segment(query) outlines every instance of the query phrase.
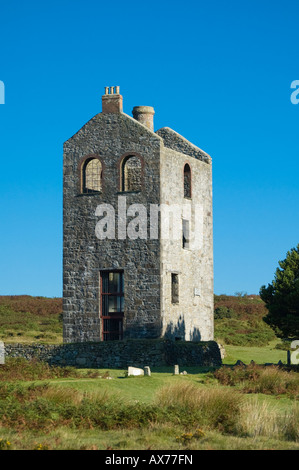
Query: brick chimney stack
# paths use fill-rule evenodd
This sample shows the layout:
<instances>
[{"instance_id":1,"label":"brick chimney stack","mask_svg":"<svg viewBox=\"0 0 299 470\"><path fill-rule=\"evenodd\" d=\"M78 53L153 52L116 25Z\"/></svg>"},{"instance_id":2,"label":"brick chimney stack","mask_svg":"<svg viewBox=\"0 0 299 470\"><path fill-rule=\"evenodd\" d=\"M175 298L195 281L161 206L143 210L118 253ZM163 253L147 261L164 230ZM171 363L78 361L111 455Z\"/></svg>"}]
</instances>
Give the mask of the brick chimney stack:
<instances>
[{"instance_id":1,"label":"brick chimney stack","mask_svg":"<svg viewBox=\"0 0 299 470\"><path fill-rule=\"evenodd\" d=\"M106 114L113 113L122 113L123 111L123 98L119 91L121 87L117 86L114 86L116 87L105 87L105 93L102 97L102 113Z\"/></svg>"}]
</instances>

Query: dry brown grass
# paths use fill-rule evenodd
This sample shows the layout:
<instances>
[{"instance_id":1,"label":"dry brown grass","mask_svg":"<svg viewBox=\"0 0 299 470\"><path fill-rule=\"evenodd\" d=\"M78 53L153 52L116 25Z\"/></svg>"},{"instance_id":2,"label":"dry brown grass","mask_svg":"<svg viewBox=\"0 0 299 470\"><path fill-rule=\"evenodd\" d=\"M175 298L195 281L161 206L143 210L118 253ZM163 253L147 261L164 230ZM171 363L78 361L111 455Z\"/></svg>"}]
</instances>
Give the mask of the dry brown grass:
<instances>
[{"instance_id":1,"label":"dry brown grass","mask_svg":"<svg viewBox=\"0 0 299 470\"><path fill-rule=\"evenodd\" d=\"M255 397L243 403L240 414L237 430L238 434L250 437L257 437L264 436L273 439L283 439L293 441L298 441L299 437L299 408L297 402L292 406L288 412L283 412L278 406L274 407L265 401L261 402L257 397Z\"/></svg>"},{"instance_id":2,"label":"dry brown grass","mask_svg":"<svg viewBox=\"0 0 299 470\"><path fill-rule=\"evenodd\" d=\"M199 426L204 426L216 429L222 432L234 432L243 399L242 395L236 391L221 387L205 388L189 383L183 383L164 387L158 391L156 398L156 404L160 407L170 411L183 412L191 421L197 420Z\"/></svg>"},{"instance_id":3,"label":"dry brown grass","mask_svg":"<svg viewBox=\"0 0 299 470\"><path fill-rule=\"evenodd\" d=\"M272 395L277 395L286 394L291 397L296 398L299 396L299 376L296 372L284 370L277 366L261 366L254 364L246 366L222 367L217 370L213 374L222 385L236 386L245 393L260 393Z\"/></svg>"}]
</instances>

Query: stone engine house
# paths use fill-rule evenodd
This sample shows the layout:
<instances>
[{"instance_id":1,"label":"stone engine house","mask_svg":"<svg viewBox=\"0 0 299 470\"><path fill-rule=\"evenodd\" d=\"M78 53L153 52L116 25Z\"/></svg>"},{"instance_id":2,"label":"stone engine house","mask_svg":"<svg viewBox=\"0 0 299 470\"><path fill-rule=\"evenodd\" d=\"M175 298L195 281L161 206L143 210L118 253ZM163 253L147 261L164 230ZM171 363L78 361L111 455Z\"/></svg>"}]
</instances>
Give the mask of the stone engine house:
<instances>
[{"instance_id":1,"label":"stone engine house","mask_svg":"<svg viewBox=\"0 0 299 470\"><path fill-rule=\"evenodd\" d=\"M147 106L135 106L131 117L123 112L123 99L118 87L106 87L102 100L102 111L86 123L77 133L64 143L63 182L63 308L64 342L91 342L143 338L166 338L190 341L213 340L213 245L212 222L212 166L210 156L167 126L155 131L153 126L154 108Z\"/></svg>"}]
</instances>

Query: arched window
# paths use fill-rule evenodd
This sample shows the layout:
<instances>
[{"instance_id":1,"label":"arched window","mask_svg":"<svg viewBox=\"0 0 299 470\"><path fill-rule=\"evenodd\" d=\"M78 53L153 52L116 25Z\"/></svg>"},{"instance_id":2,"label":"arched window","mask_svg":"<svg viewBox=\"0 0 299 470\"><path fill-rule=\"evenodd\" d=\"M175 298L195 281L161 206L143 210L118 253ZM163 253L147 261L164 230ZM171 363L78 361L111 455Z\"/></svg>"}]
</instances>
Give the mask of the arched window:
<instances>
[{"instance_id":1,"label":"arched window","mask_svg":"<svg viewBox=\"0 0 299 470\"><path fill-rule=\"evenodd\" d=\"M99 159L95 158L90 158L85 161L83 167L82 180L83 184L82 187L83 193L89 193L100 192L102 189L102 165Z\"/></svg>"},{"instance_id":2,"label":"arched window","mask_svg":"<svg viewBox=\"0 0 299 470\"><path fill-rule=\"evenodd\" d=\"M187 198L191 198L191 170L189 164L185 164L184 169L184 197Z\"/></svg>"},{"instance_id":3,"label":"arched window","mask_svg":"<svg viewBox=\"0 0 299 470\"><path fill-rule=\"evenodd\" d=\"M121 170L121 191L141 191L141 176L142 170L141 161L139 157L132 155L133 156L128 156L123 160Z\"/></svg>"}]
</instances>

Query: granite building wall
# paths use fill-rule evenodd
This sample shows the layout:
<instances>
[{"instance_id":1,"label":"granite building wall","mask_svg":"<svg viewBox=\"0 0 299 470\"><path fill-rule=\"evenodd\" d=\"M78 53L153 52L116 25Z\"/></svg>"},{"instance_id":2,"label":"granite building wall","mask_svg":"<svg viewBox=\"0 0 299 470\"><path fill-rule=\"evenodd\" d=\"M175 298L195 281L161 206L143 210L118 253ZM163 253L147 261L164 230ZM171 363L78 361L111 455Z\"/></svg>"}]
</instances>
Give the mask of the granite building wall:
<instances>
[{"instance_id":1,"label":"granite building wall","mask_svg":"<svg viewBox=\"0 0 299 470\"><path fill-rule=\"evenodd\" d=\"M111 239L99 240L95 234L95 228L99 219L95 214L97 206L101 204L109 204L115 209L117 221L119 202L123 205L125 197L127 207L133 204L142 204L147 207L151 204L158 204L160 196L160 150L163 140L131 117L119 113L99 114L92 119L76 134L64 144L64 203L63 208L64 230L63 264L64 278L63 304L64 312L64 342L100 341L101 337L99 276L101 270L113 270L120 269L124 271L125 297L124 338L159 337L161 332L160 303L160 247L159 240L127 239ZM143 186L141 192L120 192L120 161L128 154L140 154L143 165ZM83 194L80 190L80 169L86 157L97 156L102 161L102 193Z\"/></svg>"},{"instance_id":2,"label":"granite building wall","mask_svg":"<svg viewBox=\"0 0 299 470\"><path fill-rule=\"evenodd\" d=\"M101 295L100 288L100 272L120 270L124 272L124 339L137 338L157 338L166 337L193 341L213 339L213 262L211 157L170 129L165 127L155 133L153 127L153 107L134 107L135 119L122 112L122 97L118 94L111 94L107 88L102 100L103 109L64 144L63 265L64 343L97 342L103 339L100 312ZM161 225L157 237L151 237L150 207L173 204L189 206L194 219L198 214L195 209L200 205L200 246L195 249L182 249L181 238L175 242L161 238ZM143 205L148 217L146 238L121 238L119 228L120 214L133 204ZM122 191L122 162L130 155L136 155L141 161L140 191ZM101 192L83 192L82 170L86 161L91 158L100 159L102 171ZM115 209L115 238L98 239L95 229L99 220L97 207L105 204ZM185 162L191 166L192 197L188 200L183 195L184 182L183 171ZM171 273L177 274L179 283L179 303L173 303L171 297ZM137 205L133 211L127 218L127 224L139 214Z\"/></svg>"},{"instance_id":3,"label":"granite building wall","mask_svg":"<svg viewBox=\"0 0 299 470\"><path fill-rule=\"evenodd\" d=\"M214 333L213 322L214 315L213 300L213 250L212 215L212 170L211 159L207 154L186 141L179 135L170 129L165 128L156 132L164 138L168 146L163 149L161 159L161 203L169 208L176 207L180 209L176 223L178 229L177 238L173 232L161 240L162 308L163 330L163 336L191 341L212 340ZM190 170L191 188L190 197L184 197L184 168L187 163ZM183 219L189 221L189 244L184 249L182 242ZM178 298L173 303L172 294L172 274L177 274L178 290Z\"/></svg>"}]
</instances>

